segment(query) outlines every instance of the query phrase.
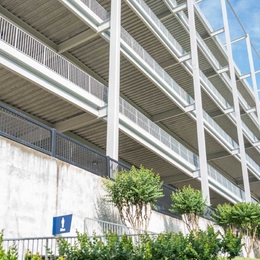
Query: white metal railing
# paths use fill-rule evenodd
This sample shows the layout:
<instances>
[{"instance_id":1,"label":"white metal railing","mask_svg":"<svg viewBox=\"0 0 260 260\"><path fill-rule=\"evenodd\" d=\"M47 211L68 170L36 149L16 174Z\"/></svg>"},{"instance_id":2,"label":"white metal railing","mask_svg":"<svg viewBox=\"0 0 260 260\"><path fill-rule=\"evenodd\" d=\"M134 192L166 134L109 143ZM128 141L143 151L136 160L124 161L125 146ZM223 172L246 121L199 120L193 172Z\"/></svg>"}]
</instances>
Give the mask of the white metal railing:
<instances>
[{"instance_id":1,"label":"white metal railing","mask_svg":"<svg viewBox=\"0 0 260 260\"><path fill-rule=\"evenodd\" d=\"M258 177L260 177L260 167L247 153L246 155L246 159L249 165L254 169L256 174L257 174Z\"/></svg>"},{"instance_id":2,"label":"white metal railing","mask_svg":"<svg viewBox=\"0 0 260 260\"><path fill-rule=\"evenodd\" d=\"M14 25L4 18L0 16L0 40L4 42L26 55L38 62L40 64L53 71L91 94L106 102L107 100L107 87L102 84L96 80L67 60L37 40L21 29Z\"/></svg>"},{"instance_id":3,"label":"white metal railing","mask_svg":"<svg viewBox=\"0 0 260 260\"><path fill-rule=\"evenodd\" d=\"M211 51L199 34L200 33L196 32L196 37L197 35L198 42L207 54L210 59L211 59L213 63L217 70L218 69L222 68L222 67L219 62L212 53ZM184 11L180 11L179 13L178 11L178 16L182 19L185 24L187 29L189 30L189 22L188 18L185 14Z\"/></svg>"},{"instance_id":4,"label":"white metal railing","mask_svg":"<svg viewBox=\"0 0 260 260\"><path fill-rule=\"evenodd\" d=\"M238 146L238 144L223 130L209 115L204 111L203 110L203 115L205 120L212 126L214 130L213 131L215 130L220 136L221 137L229 144L230 144L231 148L229 149L237 148Z\"/></svg>"},{"instance_id":5,"label":"white metal railing","mask_svg":"<svg viewBox=\"0 0 260 260\"><path fill-rule=\"evenodd\" d=\"M131 105L127 102L121 98L120 99L120 112L133 122L150 134L165 145L197 168L198 166L198 156L193 153L190 151L170 135L141 113Z\"/></svg>"},{"instance_id":6,"label":"white metal railing","mask_svg":"<svg viewBox=\"0 0 260 260\"><path fill-rule=\"evenodd\" d=\"M29 252L34 255L38 254L39 258L36 259L51 259L51 256L49 252L53 252L52 253L55 257L55 258L59 256L58 249L58 240L57 242L58 237L52 237L40 237L18 238L4 238L2 243L3 249L7 251L8 249L13 247L17 249L18 257L17 259L22 260L24 260L27 255ZM68 241L68 242L72 244L76 241L76 237L64 237L62 238Z\"/></svg>"},{"instance_id":7,"label":"white metal railing","mask_svg":"<svg viewBox=\"0 0 260 260\"><path fill-rule=\"evenodd\" d=\"M208 173L211 178L213 178L216 182L220 184L226 188L235 195L243 200L244 200L245 196L244 191L242 190L229 180L226 178L212 167L209 164L208 167Z\"/></svg>"},{"instance_id":8,"label":"white metal railing","mask_svg":"<svg viewBox=\"0 0 260 260\"><path fill-rule=\"evenodd\" d=\"M147 233L148 234L156 234L156 233L149 231L147 231L131 227L121 224L106 221L97 219L89 218L85 218L84 221L84 233L88 235L89 236L93 236L94 233L97 236L103 236L110 232L117 234L120 236L126 234L126 235L143 234Z\"/></svg>"},{"instance_id":9,"label":"white metal railing","mask_svg":"<svg viewBox=\"0 0 260 260\"><path fill-rule=\"evenodd\" d=\"M159 26L161 30L166 36L169 40L170 42L172 41L171 37L173 37L172 35L167 29L161 22L159 19L151 10L146 4L143 0L138 0L138 2L144 9L147 13L156 23L157 23L161 25ZM200 76L202 81L204 81L204 85L212 91L222 104L225 108L231 107L230 106L220 93L217 90L214 86L202 72L201 70L200 72ZM218 61L212 53L208 47L198 33L197 32L198 39L199 37L200 42L208 53L209 56L213 61L218 70L221 66ZM182 16L188 27L188 19L183 11L181 11ZM173 6L177 5L176 1L172 1ZM182 54L186 54L186 52L182 47L183 51ZM190 65L190 61L186 61L189 63Z\"/></svg>"},{"instance_id":10,"label":"white metal railing","mask_svg":"<svg viewBox=\"0 0 260 260\"><path fill-rule=\"evenodd\" d=\"M192 97L178 85L164 69L152 58L136 40L122 27L121 28L121 37L129 47L134 50L134 52L140 56L160 77L169 85L174 92L178 93L178 95L184 99L187 103L188 104L185 105L194 103L194 101Z\"/></svg>"},{"instance_id":11,"label":"white metal railing","mask_svg":"<svg viewBox=\"0 0 260 260\"><path fill-rule=\"evenodd\" d=\"M259 140L257 138L253 133L243 121L241 120L243 131L244 129L245 133L247 133L250 138L252 142L256 142Z\"/></svg>"},{"instance_id":12,"label":"white metal railing","mask_svg":"<svg viewBox=\"0 0 260 260\"><path fill-rule=\"evenodd\" d=\"M96 15L104 21L110 18L110 16L109 12L106 11L104 7L99 4L96 0L80 0L80 1L93 11Z\"/></svg>"},{"instance_id":13,"label":"white metal railing","mask_svg":"<svg viewBox=\"0 0 260 260\"><path fill-rule=\"evenodd\" d=\"M179 44L169 31L168 31L164 25L160 20L152 11L148 6L143 0L136 0L146 12L158 27L166 36L174 47L176 48L181 55L186 53L186 52L183 47Z\"/></svg>"},{"instance_id":14,"label":"white metal railing","mask_svg":"<svg viewBox=\"0 0 260 260\"><path fill-rule=\"evenodd\" d=\"M204 85L206 88L211 90L216 100L217 98L219 102L225 110L226 109L227 109L231 107L229 103L224 98L220 93L210 81L204 74L200 69L199 73L201 78L202 85L204 82Z\"/></svg>"}]
</instances>

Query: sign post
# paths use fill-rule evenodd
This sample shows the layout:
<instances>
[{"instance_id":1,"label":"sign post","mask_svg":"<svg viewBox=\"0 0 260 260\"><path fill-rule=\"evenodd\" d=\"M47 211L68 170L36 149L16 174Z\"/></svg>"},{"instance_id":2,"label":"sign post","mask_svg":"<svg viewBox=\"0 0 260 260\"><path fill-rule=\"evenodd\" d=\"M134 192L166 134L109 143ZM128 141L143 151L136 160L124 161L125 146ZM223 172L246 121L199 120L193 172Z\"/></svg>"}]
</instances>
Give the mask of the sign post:
<instances>
[{"instance_id":1,"label":"sign post","mask_svg":"<svg viewBox=\"0 0 260 260\"><path fill-rule=\"evenodd\" d=\"M61 216L53 217L53 227L52 234L54 235L63 234L61 233L66 233L70 232L72 218L72 214L68 215L65 215Z\"/></svg>"}]
</instances>

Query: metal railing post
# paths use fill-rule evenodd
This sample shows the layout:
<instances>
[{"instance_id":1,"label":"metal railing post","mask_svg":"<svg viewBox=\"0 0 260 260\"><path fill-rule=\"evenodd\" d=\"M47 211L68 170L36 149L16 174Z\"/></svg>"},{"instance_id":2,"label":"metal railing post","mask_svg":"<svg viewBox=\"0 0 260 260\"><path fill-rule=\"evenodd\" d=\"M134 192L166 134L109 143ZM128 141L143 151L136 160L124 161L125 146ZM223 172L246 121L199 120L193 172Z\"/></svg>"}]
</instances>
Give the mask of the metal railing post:
<instances>
[{"instance_id":1,"label":"metal railing post","mask_svg":"<svg viewBox=\"0 0 260 260\"><path fill-rule=\"evenodd\" d=\"M46 238L45 251L45 260L48 260L48 238Z\"/></svg>"},{"instance_id":2,"label":"metal railing post","mask_svg":"<svg viewBox=\"0 0 260 260\"><path fill-rule=\"evenodd\" d=\"M56 131L57 130L53 129L51 131L51 153L54 158L56 154Z\"/></svg>"},{"instance_id":3,"label":"metal railing post","mask_svg":"<svg viewBox=\"0 0 260 260\"><path fill-rule=\"evenodd\" d=\"M106 156L106 166L107 170L106 168L107 172L107 176L110 178L111 178L110 165L110 157L108 156Z\"/></svg>"}]
</instances>

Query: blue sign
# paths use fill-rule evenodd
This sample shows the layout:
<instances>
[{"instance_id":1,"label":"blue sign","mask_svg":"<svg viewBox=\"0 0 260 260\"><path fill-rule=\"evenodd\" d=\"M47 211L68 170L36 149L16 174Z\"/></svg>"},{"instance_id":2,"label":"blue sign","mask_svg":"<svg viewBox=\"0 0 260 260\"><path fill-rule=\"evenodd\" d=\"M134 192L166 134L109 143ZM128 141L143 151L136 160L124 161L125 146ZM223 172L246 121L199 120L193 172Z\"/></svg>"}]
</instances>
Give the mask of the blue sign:
<instances>
[{"instance_id":1,"label":"blue sign","mask_svg":"<svg viewBox=\"0 0 260 260\"><path fill-rule=\"evenodd\" d=\"M72 218L72 214L68 215L53 217L53 229L52 234L55 235L70 232Z\"/></svg>"}]
</instances>

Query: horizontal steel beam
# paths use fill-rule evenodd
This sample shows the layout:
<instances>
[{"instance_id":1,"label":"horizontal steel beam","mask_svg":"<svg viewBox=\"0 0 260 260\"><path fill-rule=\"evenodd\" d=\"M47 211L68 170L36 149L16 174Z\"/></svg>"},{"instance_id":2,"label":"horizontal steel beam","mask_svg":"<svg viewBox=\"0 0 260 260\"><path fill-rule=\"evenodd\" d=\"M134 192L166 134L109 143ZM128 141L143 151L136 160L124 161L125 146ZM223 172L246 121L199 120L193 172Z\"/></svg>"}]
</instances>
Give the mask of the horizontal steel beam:
<instances>
[{"instance_id":1,"label":"horizontal steel beam","mask_svg":"<svg viewBox=\"0 0 260 260\"><path fill-rule=\"evenodd\" d=\"M250 177L249 179L249 183L253 183L260 182L260 180L254 177ZM236 184L239 185L243 185L243 181L244 180L240 179L236 181Z\"/></svg>"},{"instance_id":2,"label":"horizontal steel beam","mask_svg":"<svg viewBox=\"0 0 260 260\"><path fill-rule=\"evenodd\" d=\"M207 160L209 161L217 159L225 158L228 157L233 156L233 155L238 153L238 150L236 150L232 153L234 154L230 154L230 153L226 151L220 152L209 154L207 156Z\"/></svg>"},{"instance_id":3,"label":"horizontal steel beam","mask_svg":"<svg viewBox=\"0 0 260 260\"><path fill-rule=\"evenodd\" d=\"M58 53L62 53L68 51L68 50L73 48L97 36L98 34L91 29L88 29L88 30L81 33L63 42L58 45Z\"/></svg>"}]
</instances>

